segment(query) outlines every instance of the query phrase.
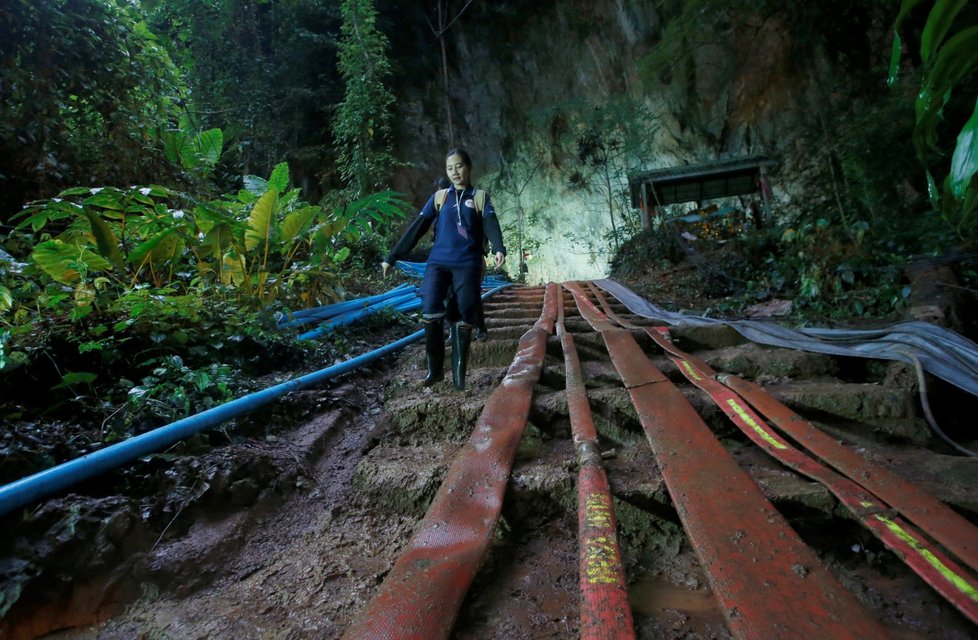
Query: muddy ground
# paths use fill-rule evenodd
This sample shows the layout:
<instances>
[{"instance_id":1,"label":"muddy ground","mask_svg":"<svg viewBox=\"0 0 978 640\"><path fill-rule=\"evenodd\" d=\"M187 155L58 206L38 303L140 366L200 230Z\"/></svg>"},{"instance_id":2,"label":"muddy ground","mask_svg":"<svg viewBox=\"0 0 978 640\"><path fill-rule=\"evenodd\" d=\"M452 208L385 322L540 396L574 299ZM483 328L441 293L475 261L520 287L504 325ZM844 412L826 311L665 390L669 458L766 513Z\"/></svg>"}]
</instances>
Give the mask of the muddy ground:
<instances>
[{"instance_id":1,"label":"muddy ground","mask_svg":"<svg viewBox=\"0 0 978 640\"><path fill-rule=\"evenodd\" d=\"M212 447L144 460L3 521L0 572L8 610L0 623L0 638L338 638L374 593L407 541L492 391L505 375L520 336L537 319L504 291L488 304L490 340L474 344L468 390L455 393L448 382L424 389L421 350L417 345L371 369L284 399L251 420L266 420L266 427L212 439ZM573 638L578 630L575 458L566 406L561 343L553 336L492 546L456 623L455 638ZM675 329L676 342L714 367L764 383L784 402L869 457L934 492L972 520L978 522L978 463L954 454L933 436L921 416L914 377L894 366L745 344L735 332ZM730 638L698 561L686 539L633 409L597 334L569 315L568 329L574 333L612 484L631 602L639 638ZM641 346L686 395L731 452L828 567L897 638L978 638L978 628L950 607L854 521L826 490L776 463L733 428L705 396L685 383L649 340ZM978 445L966 419L978 406L975 399L931 380L939 420L973 449Z\"/></svg>"}]
</instances>

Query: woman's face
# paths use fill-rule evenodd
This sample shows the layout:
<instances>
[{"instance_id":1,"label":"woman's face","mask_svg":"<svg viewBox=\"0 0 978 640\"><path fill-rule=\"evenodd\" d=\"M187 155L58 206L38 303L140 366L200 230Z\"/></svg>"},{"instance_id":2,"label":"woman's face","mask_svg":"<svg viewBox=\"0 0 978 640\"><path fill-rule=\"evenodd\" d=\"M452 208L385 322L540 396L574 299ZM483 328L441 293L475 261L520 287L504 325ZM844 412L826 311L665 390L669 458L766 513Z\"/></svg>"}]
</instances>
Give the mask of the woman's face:
<instances>
[{"instance_id":1,"label":"woman's face","mask_svg":"<svg viewBox=\"0 0 978 640\"><path fill-rule=\"evenodd\" d=\"M447 158L446 163L446 172L449 179L456 188L461 188L469 186L470 173L470 169L465 163L462 157L456 153Z\"/></svg>"}]
</instances>

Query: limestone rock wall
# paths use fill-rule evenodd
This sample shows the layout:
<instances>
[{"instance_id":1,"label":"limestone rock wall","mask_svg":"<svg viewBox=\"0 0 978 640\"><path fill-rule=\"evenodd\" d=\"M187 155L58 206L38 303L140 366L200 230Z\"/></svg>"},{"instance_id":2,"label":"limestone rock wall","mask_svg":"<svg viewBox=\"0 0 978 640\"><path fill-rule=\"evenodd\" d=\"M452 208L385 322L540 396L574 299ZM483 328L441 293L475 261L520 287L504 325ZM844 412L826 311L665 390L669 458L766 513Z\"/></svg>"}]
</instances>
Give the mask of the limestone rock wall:
<instances>
[{"instance_id":1,"label":"limestone rock wall","mask_svg":"<svg viewBox=\"0 0 978 640\"><path fill-rule=\"evenodd\" d=\"M612 228L607 191L590 193L570 186L577 157L559 113L565 105L628 98L655 115L646 125L654 134L654 149L631 168L646 169L761 152L785 158L786 167L816 161L818 156L785 132L812 115L812 88L818 62L799 64L777 18L745 19L722 34L688 44L693 64L677 62L675 69L650 73L645 67L649 55L655 52L667 21L648 0L554 0L550 2L475 3L454 25L446 37L450 95L454 126L454 144L469 149L475 162L474 181L492 191L510 254L508 271L517 274L519 239L532 256L528 261L528 283L606 276L615 245L606 237ZM442 173L443 154L449 148L439 46L423 20L415 20L414 34L400 38L393 54L396 59L419 61L412 69L399 69L396 90L399 97L397 135L398 153L415 164L398 174L396 186L420 204L428 197L432 180ZM617 211L616 225L636 227L637 211ZM627 172L620 170L609 180L616 194L625 193ZM775 182L775 195L789 202L791 197ZM522 211L523 235L517 228Z\"/></svg>"}]
</instances>

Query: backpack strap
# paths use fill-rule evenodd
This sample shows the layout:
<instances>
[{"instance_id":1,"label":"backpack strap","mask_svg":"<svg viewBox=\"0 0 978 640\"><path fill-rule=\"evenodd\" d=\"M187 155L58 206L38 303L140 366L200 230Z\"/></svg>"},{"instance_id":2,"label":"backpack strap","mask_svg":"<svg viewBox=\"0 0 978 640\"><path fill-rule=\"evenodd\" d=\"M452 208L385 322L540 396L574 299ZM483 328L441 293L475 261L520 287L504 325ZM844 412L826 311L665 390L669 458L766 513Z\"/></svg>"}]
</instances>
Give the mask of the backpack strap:
<instances>
[{"instance_id":1,"label":"backpack strap","mask_svg":"<svg viewBox=\"0 0 978 640\"><path fill-rule=\"evenodd\" d=\"M434 197L434 203L436 212L440 211L440 210L446 199L449 188L437 190Z\"/></svg>"},{"instance_id":2,"label":"backpack strap","mask_svg":"<svg viewBox=\"0 0 978 640\"><path fill-rule=\"evenodd\" d=\"M484 213L487 196L487 191L478 189L476 189L474 199L476 212L480 214ZM435 192L434 201L435 210L439 212L446 199L449 188L445 189L441 189Z\"/></svg>"}]
</instances>

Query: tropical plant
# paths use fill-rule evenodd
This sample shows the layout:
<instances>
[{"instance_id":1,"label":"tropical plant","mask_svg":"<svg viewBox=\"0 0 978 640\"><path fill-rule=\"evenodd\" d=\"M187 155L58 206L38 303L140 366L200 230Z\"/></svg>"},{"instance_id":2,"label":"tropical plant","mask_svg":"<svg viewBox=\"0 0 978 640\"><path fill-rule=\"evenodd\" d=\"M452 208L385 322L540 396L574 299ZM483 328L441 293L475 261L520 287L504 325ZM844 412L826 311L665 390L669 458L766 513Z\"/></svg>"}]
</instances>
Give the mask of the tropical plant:
<instances>
[{"instance_id":1,"label":"tropical plant","mask_svg":"<svg viewBox=\"0 0 978 640\"><path fill-rule=\"evenodd\" d=\"M340 26L339 4L333 0L291 0L287 2L269 2L265 0L146 0L138 4L147 12L149 25L158 34L192 90L192 100L180 104L193 123L193 133L220 126L224 135L225 154L213 177L226 190L244 174L268 175L277 159L288 160L296 184L303 187L306 199L319 199L321 184L332 185L333 148L326 141L330 133L325 126L342 93L342 83L336 69L336 41Z\"/></svg>"},{"instance_id":2,"label":"tropical plant","mask_svg":"<svg viewBox=\"0 0 978 640\"><path fill-rule=\"evenodd\" d=\"M8 418L17 414L25 385L50 390L49 409L68 406L105 415L111 431L120 433L143 421L153 423L164 414L178 416L227 398L230 370L213 366L254 369L256 363L280 362L306 352L289 334L278 331L269 306L313 306L335 301L343 294L340 268L355 247L406 214L407 204L390 191L369 196L330 208L304 202L289 184L289 168L282 162L267 180L249 175L238 194L206 202L162 186L71 188L51 199L32 203L21 213L0 254L0 371L22 370L4 382L0 408ZM171 366L173 356L179 356L184 364ZM125 395L136 386L143 390L132 396ZM119 396L130 399L122 411Z\"/></svg>"},{"instance_id":3,"label":"tropical plant","mask_svg":"<svg viewBox=\"0 0 978 640\"><path fill-rule=\"evenodd\" d=\"M392 192L375 193L330 211L301 201L299 189L289 189L289 165L281 162L267 180L249 175L245 187L235 197L200 203L187 195L159 186L121 188L71 188L52 199L30 204L19 216L18 231L30 229L39 239L30 252L32 265L60 285L71 287L77 302L96 301L96 290L114 282L119 287L146 285L184 291L195 282L213 282L233 288L241 299L263 304L276 300L285 290L293 290L301 302L327 302L337 299L338 267L349 255L350 245L380 226L404 215L408 205Z\"/></svg>"},{"instance_id":4,"label":"tropical plant","mask_svg":"<svg viewBox=\"0 0 978 640\"><path fill-rule=\"evenodd\" d=\"M146 153L145 131L166 120L185 92L176 68L154 34L147 27L136 4L111 0L40 1L12 0L0 10L0 122L0 206L5 214L16 210L27 200L54 192L83 178L98 181L117 180L125 185L166 174L167 170L155 155Z\"/></svg>"},{"instance_id":5,"label":"tropical plant","mask_svg":"<svg viewBox=\"0 0 978 640\"><path fill-rule=\"evenodd\" d=\"M159 141L168 161L191 171L198 171L205 176L213 169L221 157L224 145L223 131L217 127L202 131L192 123L189 113L184 112L180 117L176 126L165 127L152 132Z\"/></svg>"},{"instance_id":6,"label":"tropical plant","mask_svg":"<svg viewBox=\"0 0 978 640\"><path fill-rule=\"evenodd\" d=\"M931 204L955 230L959 237L973 240L978 238L978 226L974 218L978 205L978 96L973 79L978 69L978 11L965 0L934 0L920 38L919 54L923 67L923 77L915 104L916 123L912 135L918 159L925 167ZM903 46L900 29L921 0L903 0L893 27L894 33L888 81L892 86L898 79ZM976 102L970 116L963 122L949 122L950 137L942 126L949 104L958 94L963 99ZM945 153L951 136L956 139L947 164Z\"/></svg>"},{"instance_id":7,"label":"tropical plant","mask_svg":"<svg viewBox=\"0 0 978 640\"><path fill-rule=\"evenodd\" d=\"M236 225L227 220L214 219L214 224L203 230L203 249L216 260L208 264L206 255L201 255L201 262L210 270L217 270L221 283L239 286L254 298L267 302L276 299L283 289L293 289L302 304L324 303L338 298L339 271L335 268L349 257L352 245L406 214L409 204L390 191L368 195L329 210L301 202L298 189L288 190L288 166L283 163L277 166L268 181L251 176L235 201L227 201L223 204L232 214L231 220L242 220L244 224Z\"/></svg>"},{"instance_id":8,"label":"tropical plant","mask_svg":"<svg viewBox=\"0 0 978 640\"><path fill-rule=\"evenodd\" d=\"M398 163L387 150L389 142L391 111L395 99L385 85L391 73L387 55L387 37L376 28L376 13L373 0L342 0L341 7L343 22L339 53L339 70L345 84L345 96L338 108L333 123L333 132L338 148L338 164L341 176L356 198L382 186L388 181L388 173Z\"/></svg>"}]
</instances>

